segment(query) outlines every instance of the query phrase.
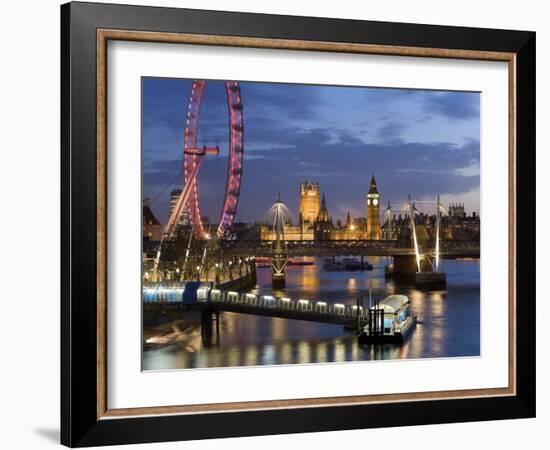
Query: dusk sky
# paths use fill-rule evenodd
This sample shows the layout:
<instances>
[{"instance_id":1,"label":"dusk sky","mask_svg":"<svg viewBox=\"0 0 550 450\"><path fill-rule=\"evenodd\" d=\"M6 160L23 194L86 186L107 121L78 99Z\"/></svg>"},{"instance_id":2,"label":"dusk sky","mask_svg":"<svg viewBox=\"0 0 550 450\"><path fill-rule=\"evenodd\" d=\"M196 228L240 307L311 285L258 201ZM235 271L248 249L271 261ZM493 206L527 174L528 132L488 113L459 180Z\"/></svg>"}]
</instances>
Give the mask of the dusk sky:
<instances>
[{"instance_id":1,"label":"dusk sky","mask_svg":"<svg viewBox=\"0 0 550 450\"><path fill-rule=\"evenodd\" d=\"M365 216L365 199L371 177L375 175L383 206L389 200L396 211L410 193L420 209L433 213L433 207L420 201L432 200L439 193L444 204L454 201L464 202L467 212L479 211L480 129L479 93L395 89L344 87L240 82L243 103L245 148L241 193L236 221L254 221L260 219L274 202L278 192L297 220L298 214L299 182L307 180L318 181L326 197L329 212L334 221L345 218L349 210L353 217ZM185 118L192 80L143 78L143 196L154 199L152 209L163 224L167 221L169 192L174 188L182 186L182 155ZM200 117L199 145L220 146L220 155L206 157L199 173L199 193L201 200L201 212L215 222L219 219L227 170L228 138L228 116L223 82L207 81Z\"/></svg>"}]
</instances>

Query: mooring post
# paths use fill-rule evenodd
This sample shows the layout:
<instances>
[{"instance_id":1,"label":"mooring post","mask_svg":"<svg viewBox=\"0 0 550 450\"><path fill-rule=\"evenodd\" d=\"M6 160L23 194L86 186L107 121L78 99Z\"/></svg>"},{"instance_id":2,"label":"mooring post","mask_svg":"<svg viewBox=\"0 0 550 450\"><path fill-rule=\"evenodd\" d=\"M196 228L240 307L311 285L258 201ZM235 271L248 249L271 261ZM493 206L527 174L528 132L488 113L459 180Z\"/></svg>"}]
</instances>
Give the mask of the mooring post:
<instances>
[{"instance_id":1,"label":"mooring post","mask_svg":"<svg viewBox=\"0 0 550 450\"><path fill-rule=\"evenodd\" d=\"M369 320L368 324L369 332L369 336L372 336L374 330L372 312L373 314L373 310L369 308Z\"/></svg>"},{"instance_id":2,"label":"mooring post","mask_svg":"<svg viewBox=\"0 0 550 450\"><path fill-rule=\"evenodd\" d=\"M361 309L362 302L360 296L357 297L357 302L356 306L357 306L356 310L357 316L357 332L359 333L361 330L361 313L362 307Z\"/></svg>"},{"instance_id":3,"label":"mooring post","mask_svg":"<svg viewBox=\"0 0 550 450\"><path fill-rule=\"evenodd\" d=\"M369 279L369 310L371 309L372 305L372 281L373 280Z\"/></svg>"}]
</instances>

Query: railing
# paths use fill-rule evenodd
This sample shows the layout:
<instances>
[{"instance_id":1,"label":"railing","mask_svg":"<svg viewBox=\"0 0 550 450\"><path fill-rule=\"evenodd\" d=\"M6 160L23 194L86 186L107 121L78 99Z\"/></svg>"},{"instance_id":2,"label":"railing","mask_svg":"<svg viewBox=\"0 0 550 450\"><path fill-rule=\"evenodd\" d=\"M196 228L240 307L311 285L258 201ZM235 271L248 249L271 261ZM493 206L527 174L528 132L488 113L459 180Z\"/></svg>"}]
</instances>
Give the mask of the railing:
<instances>
[{"instance_id":1,"label":"railing","mask_svg":"<svg viewBox=\"0 0 550 450\"><path fill-rule=\"evenodd\" d=\"M314 301L306 299L293 300L286 297L276 297L269 295L259 295L248 293L240 293L233 291L222 291L218 289L207 287L202 287L197 290L197 303L210 303L213 305L238 305L251 310L256 309L260 309L275 310L283 312L292 312L314 316L334 317L340 319L359 320L366 320L368 315L368 310L360 306L354 305L346 305L339 303L328 303L321 301Z\"/></svg>"},{"instance_id":2,"label":"railing","mask_svg":"<svg viewBox=\"0 0 550 450\"><path fill-rule=\"evenodd\" d=\"M362 253L368 253L374 255L385 255L414 254L414 248L402 242L394 240L332 240L328 241L318 240L309 240L305 241L285 241L286 250L290 256L298 255L303 256L318 256L335 254ZM272 241L247 240L243 241L227 242L227 253L235 255L247 255L252 253L256 256L270 256L272 252ZM450 240L448 241L441 241L440 250L443 254L479 254L480 241L468 241ZM436 250L434 244L434 248L428 247L422 249L422 253L432 253Z\"/></svg>"},{"instance_id":3,"label":"railing","mask_svg":"<svg viewBox=\"0 0 550 450\"><path fill-rule=\"evenodd\" d=\"M185 282L164 282L160 284L144 283L142 291L143 299L143 303L181 303L183 292L185 288Z\"/></svg>"},{"instance_id":4,"label":"railing","mask_svg":"<svg viewBox=\"0 0 550 450\"><path fill-rule=\"evenodd\" d=\"M415 316L409 316L404 320L402 320L394 322L393 327L393 332L395 333L406 334L408 330L415 322Z\"/></svg>"}]
</instances>

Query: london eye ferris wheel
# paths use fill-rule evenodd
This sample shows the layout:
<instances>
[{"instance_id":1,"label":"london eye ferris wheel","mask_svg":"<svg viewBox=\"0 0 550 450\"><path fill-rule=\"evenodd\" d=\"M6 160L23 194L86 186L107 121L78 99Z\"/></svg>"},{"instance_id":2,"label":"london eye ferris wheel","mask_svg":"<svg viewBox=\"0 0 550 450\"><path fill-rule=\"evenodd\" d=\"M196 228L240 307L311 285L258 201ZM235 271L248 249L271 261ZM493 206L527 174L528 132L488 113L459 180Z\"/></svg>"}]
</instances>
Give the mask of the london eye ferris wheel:
<instances>
[{"instance_id":1,"label":"london eye ferris wheel","mask_svg":"<svg viewBox=\"0 0 550 450\"><path fill-rule=\"evenodd\" d=\"M204 157L210 154L219 154L219 147L198 146L198 141L201 134L200 117L204 94L207 84L206 80L193 80L187 108L184 138L184 158L183 162L184 186L163 233L163 240L171 238L176 224L185 208L187 208L190 222L195 230L195 236L199 239L206 239L208 235L201 217L201 205L198 184L198 172ZM225 81L225 95L227 104L229 144L228 153L228 164L223 195L223 200L216 234L218 238L225 237L229 234L236 215L240 192L244 150L243 108L239 81Z\"/></svg>"}]
</instances>

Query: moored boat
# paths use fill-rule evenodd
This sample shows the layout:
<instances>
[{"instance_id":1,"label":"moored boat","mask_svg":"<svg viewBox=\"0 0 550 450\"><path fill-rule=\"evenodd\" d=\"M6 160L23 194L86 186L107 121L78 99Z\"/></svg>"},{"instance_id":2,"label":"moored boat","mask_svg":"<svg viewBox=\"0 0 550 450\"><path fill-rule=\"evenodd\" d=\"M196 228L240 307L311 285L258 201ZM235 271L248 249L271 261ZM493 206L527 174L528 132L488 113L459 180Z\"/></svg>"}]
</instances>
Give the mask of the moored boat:
<instances>
[{"instance_id":1,"label":"moored boat","mask_svg":"<svg viewBox=\"0 0 550 450\"><path fill-rule=\"evenodd\" d=\"M367 261L362 262L361 260L353 258L346 258L339 260L328 258L324 260L323 269L326 271L350 271L369 270L373 270L373 266Z\"/></svg>"},{"instance_id":2,"label":"moored boat","mask_svg":"<svg viewBox=\"0 0 550 450\"><path fill-rule=\"evenodd\" d=\"M314 261L300 258L289 258L289 260L287 264L287 266L305 266L314 265Z\"/></svg>"},{"instance_id":3,"label":"moored boat","mask_svg":"<svg viewBox=\"0 0 550 450\"><path fill-rule=\"evenodd\" d=\"M369 309L369 315L368 322L363 328L358 335L358 339L359 343L401 343L412 333L417 321L417 317L410 314L410 303L408 297L404 295L390 295Z\"/></svg>"}]
</instances>

